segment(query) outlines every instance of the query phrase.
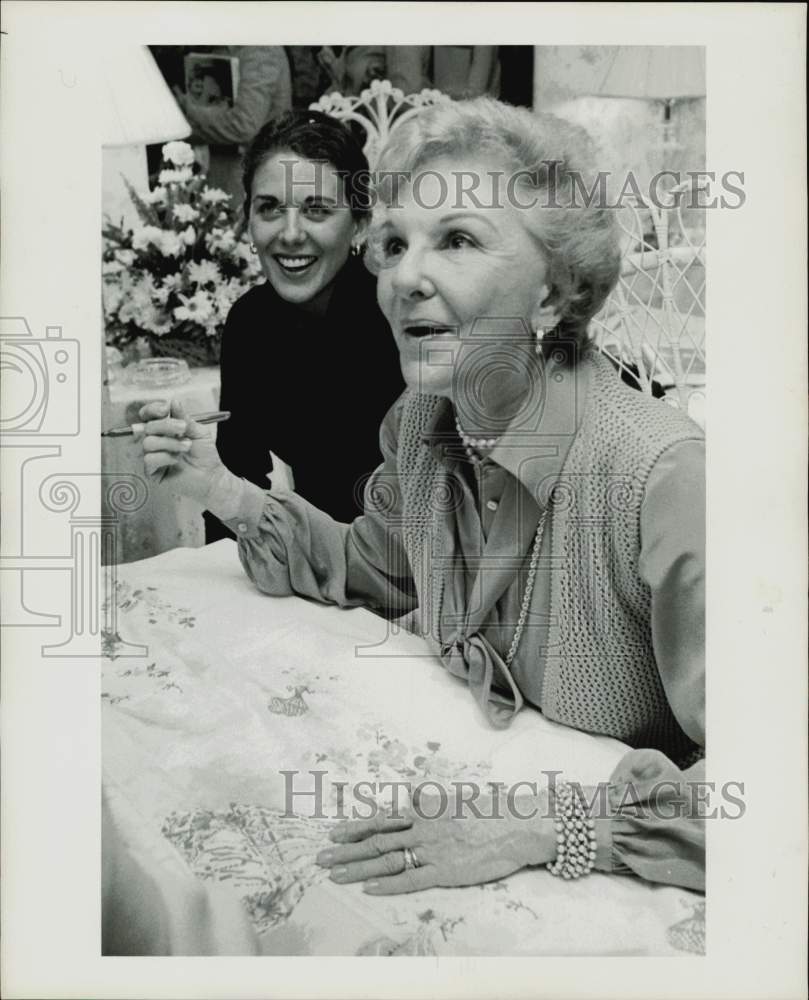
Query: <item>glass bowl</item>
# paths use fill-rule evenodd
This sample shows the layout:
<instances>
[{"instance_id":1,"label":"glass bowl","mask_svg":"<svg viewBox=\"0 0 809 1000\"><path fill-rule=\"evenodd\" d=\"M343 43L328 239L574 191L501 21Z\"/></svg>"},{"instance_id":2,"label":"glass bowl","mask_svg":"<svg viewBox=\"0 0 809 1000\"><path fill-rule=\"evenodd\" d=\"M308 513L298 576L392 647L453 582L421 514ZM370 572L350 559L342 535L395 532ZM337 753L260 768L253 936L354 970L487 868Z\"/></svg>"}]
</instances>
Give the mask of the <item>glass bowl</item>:
<instances>
[{"instance_id":1,"label":"glass bowl","mask_svg":"<svg viewBox=\"0 0 809 1000\"><path fill-rule=\"evenodd\" d=\"M181 385L188 382L191 376L188 364L185 360L173 358L151 358L141 360L127 368L127 375L129 383L136 386L150 388L160 388Z\"/></svg>"}]
</instances>

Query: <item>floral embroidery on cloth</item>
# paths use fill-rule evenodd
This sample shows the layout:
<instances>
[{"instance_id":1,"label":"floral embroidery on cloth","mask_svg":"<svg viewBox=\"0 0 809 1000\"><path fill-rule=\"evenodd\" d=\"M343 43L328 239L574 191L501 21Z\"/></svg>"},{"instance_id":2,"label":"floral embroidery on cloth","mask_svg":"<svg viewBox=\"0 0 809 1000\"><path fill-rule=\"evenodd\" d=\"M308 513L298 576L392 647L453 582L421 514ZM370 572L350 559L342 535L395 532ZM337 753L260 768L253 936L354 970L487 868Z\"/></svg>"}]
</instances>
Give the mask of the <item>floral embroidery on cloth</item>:
<instances>
[{"instance_id":1,"label":"floral embroidery on cloth","mask_svg":"<svg viewBox=\"0 0 809 1000\"><path fill-rule=\"evenodd\" d=\"M492 767L487 761L480 761L472 763L453 760L445 754L440 753L441 743L436 740L428 740L421 746L408 745L399 739L388 735L381 724L366 724L357 729L356 734L362 749L332 748L325 752L316 752L315 763L330 762L335 768L348 773L352 777L361 773L363 765L367 774L375 778L415 780L454 780L462 776L469 780L479 779L483 780Z\"/></svg>"},{"instance_id":2,"label":"floral embroidery on cloth","mask_svg":"<svg viewBox=\"0 0 809 1000\"><path fill-rule=\"evenodd\" d=\"M277 696L272 697L268 705L269 711L273 713L293 717L298 716L306 713L310 709L302 695L305 692L310 694L310 690L306 685L295 687L292 695L286 698Z\"/></svg>"},{"instance_id":3,"label":"floral embroidery on cloth","mask_svg":"<svg viewBox=\"0 0 809 1000\"><path fill-rule=\"evenodd\" d=\"M131 685L136 684L142 688L154 687L162 691L175 691L181 694L183 690L172 678L171 671L157 665L155 660L143 666L128 666L124 669L115 671L109 670L105 673L105 689L101 695L102 699L106 700L113 705L121 701L128 700L131 696ZM119 689L126 689L123 694Z\"/></svg>"},{"instance_id":4,"label":"floral embroidery on cloth","mask_svg":"<svg viewBox=\"0 0 809 1000\"><path fill-rule=\"evenodd\" d=\"M107 621L113 604L117 611L126 614L139 609L145 615L149 625L164 623L188 629L196 627L196 619L190 608L176 606L158 596L158 588L153 586L135 587L123 580L116 580L113 593L106 596L101 606L102 618ZM117 658L120 648L124 644L119 633L101 628L102 655L109 660Z\"/></svg>"},{"instance_id":5,"label":"floral embroidery on cloth","mask_svg":"<svg viewBox=\"0 0 809 1000\"><path fill-rule=\"evenodd\" d=\"M427 909L417 914L417 924L404 941L398 942L386 936L372 939L360 946L356 954L362 956L434 956L439 954L434 937L440 934L444 942L448 941L456 926L465 922L465 917L448 917L438 914L432 909Z\"/></svg>"},{"instance_id":6,"label":"floral embroidery on cloth","mask_svg":"<svg viewBox=\"0 0 809 1000\"><path fill-rule=\"evenodd\" d=\"M288 918L307 889L328 877L328 871L314 865L314 857L321 847L330 823L285 816L278 810L252 805L231 804L230 809L219 811L201 809L190 812L172 812L163 822L162 833L183 855L194 874L201 879L230 882L237 890L257 932L261 934Z\"/></svg>"}]
</instances>

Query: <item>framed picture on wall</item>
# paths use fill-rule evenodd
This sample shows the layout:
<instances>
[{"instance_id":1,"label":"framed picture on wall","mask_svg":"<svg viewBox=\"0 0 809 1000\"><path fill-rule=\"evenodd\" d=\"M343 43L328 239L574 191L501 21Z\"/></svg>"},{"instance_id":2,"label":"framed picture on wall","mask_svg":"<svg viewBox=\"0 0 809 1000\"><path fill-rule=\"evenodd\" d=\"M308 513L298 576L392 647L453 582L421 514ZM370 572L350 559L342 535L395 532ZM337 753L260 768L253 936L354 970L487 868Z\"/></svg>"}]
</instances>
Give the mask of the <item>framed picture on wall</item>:
<instances>
[{"instance_id":1,"label":"framed picture on wall","mask_svg":"<svg viewBox=\"0 0 809 1000\"><path fill-rule=\"evenodd\" d=\"M222 105L233 106L238 93L239 77L239 62L237 58L228 56L193 52L187 54L184 59L185 92L193 100L204 105Z\"/></svg>"}]
</instances>

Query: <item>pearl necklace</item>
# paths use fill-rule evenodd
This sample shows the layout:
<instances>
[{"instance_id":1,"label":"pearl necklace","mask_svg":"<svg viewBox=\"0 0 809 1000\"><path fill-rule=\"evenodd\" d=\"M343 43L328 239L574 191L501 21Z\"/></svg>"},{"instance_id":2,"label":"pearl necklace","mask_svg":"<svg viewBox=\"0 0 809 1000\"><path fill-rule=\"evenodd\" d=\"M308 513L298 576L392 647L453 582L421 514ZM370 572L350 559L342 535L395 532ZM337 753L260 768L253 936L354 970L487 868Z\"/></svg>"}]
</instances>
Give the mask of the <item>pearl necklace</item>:
<instances>
[{"instance_id":1,"label":"pearl necklace","mask_svg":"<svg viewBox=\"0 0 809 1000\"><path fill-rule=\"evenodd\" d=\"M526 582L517 623L509 649L504 660L506 667L510 666L516 654L524 629L531 602L547 514L547 507L542 511L535 534L529 564ZM482 460L478 452L480 448L491 449L496 445L498 438L475 438L468 435L463 431L456 416L455 421L456 429L471 462L476 465Z\"/></svg>"},{"instance_id":2,"label":"pearl necklace","mask_svg":"<svg viewBox=\"0 0 809 1000\"><path fill-rule=\"evenodd\" d=\"M477 464L481 460L479 453L481 449L492 449L497 443L498 437L482 438L476 438L466 434L462 429L456 415L455 420L456 430L463 444L468 457L473 464Z\"/></svg>"},{"instance_id":3,"label":"pearl necklace","mask_svg":"<svg viewBox=\"0 0 809 1000\"><path fill-rule=\"evenodd\" d=\"M530 606L547 514L547 507L542 512L535 534L529 565L527 578L519 615L513 638L505 658L506 668L510 666L516 654L524 628Z\"/></svg>"}]
</instances>

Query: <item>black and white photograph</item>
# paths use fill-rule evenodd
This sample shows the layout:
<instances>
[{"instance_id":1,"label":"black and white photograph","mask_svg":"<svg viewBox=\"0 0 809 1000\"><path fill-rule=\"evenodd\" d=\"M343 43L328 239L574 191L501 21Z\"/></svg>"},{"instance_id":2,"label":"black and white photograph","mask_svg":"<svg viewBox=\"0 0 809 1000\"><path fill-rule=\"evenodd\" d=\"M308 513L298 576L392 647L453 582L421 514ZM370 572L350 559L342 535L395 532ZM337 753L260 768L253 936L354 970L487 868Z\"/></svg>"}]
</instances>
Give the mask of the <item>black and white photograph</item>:
<instances>
[{"instance_id":1,"label":"black and white photograph","mask_svg":"<svg viewBox=\"0 0 809 1000\"><path fill-rule=\"evenodd\" d=\"M295 108L293 69L304 55L242 47L242 89L234 105L155 89L178 123L163 136L157 173L127 185L129 217L105 212L103 280L109 372L102 469L146 478L148 501L122 520L103 692L106 853L105 950L110 954L222 953L379 955L700 954L704 952L704 766L704 402L706 389L705 52L698 47L451 47L325 47L305 53L329 80L318 100ZM214 156L238 162L243 191L218 189L204 167ZM521 57L524 105L501 99L502 67ZM254 85L252 68L287 60L286 88ZM239 144L202 143L219 129L243 123ZM139 845L139 866L118 867L130 843ZM156 897L137 894L138 881L162 887ZM160 51L169 62L205 57ZM208 899L203 919L189 899ZM733 787L722 807L738 812Z\"/></svg>"},{"instance_id":2,"label":"black and white photograph","mask_svg":"<svg viewBox=\"0 0 809 1000\"><path fill-rule=\"evenodd\" d=\"M755 208L748 164L723 151L716 46L709 31L635 32L629 5L614 4L624 35L588 5L602 33L541 31L554 5L505 5L510 31L473 31L447 17L428 46L393 26L394 8L406 8L429 37L428 4L312 5L293 31L284 4L229 5L246 20L227 24L225 5L155 3L136 32L101 39L86 78L60 65L61 91L83 91L81 138L96 159L81 195L88 207L76 253L95 326L36 311L2 290L4 518L21 531L3 546L4 621L49 663L71 663L91 696L87 781L96 956L110 977L114 960L292 958L314 975L320 960L348 957L359 996L399 969L440 967L366 963L369 957L475 961L611 959L632 979L635 959L667 959L668 987L649 973L643 996L719 996L687 970L728 961L722 923L710 923L747 867L721 878L721 845L756 827L756 773L745 769L747 743L775 738L756 731L756 687L741 635L760 626L762 649L801 590L745 565L767 546L730 529L755 494L716 506L745 437L724 400L760 424L775 383L755 329L728 334L726 312L752 291L751 278L728 280L734 243L749 276L769 251L727 236ZM580 995L562 971L551 992L528 990L533 974L500 995ZM786 286L782 343L792 345L802 294ZM758 386L733 381L733 351L746 364L760 351ZM76 438L88 443L96 473L62 464ZM187 985L185 996L224 996L217 973ZM441 995L476 995L461 963ZM781 662L805 713L805 681L788 655ZM790 866L805 865L805 817L795 829ZM722 603L748 573L755 603ZM327 972L306 995L344 996ZM781 4L772 31L805 24ZM157 963L145 995L169 995ZM733 698L745 695L746 726L733 726ZM130 4L99 4L105 15L136 16ZM277 984L262 994L234 988L232 995L302 995ZM796 532L797 493L780 526ZM769 869L765 842L745 864ZM495 4L470 4L469 13L494 18ZM783 779L772 790L801 811ZM791 908L790 941L806 919ZM686 23L696 5L671 4Z\"/></svg>"}]
</instances>

